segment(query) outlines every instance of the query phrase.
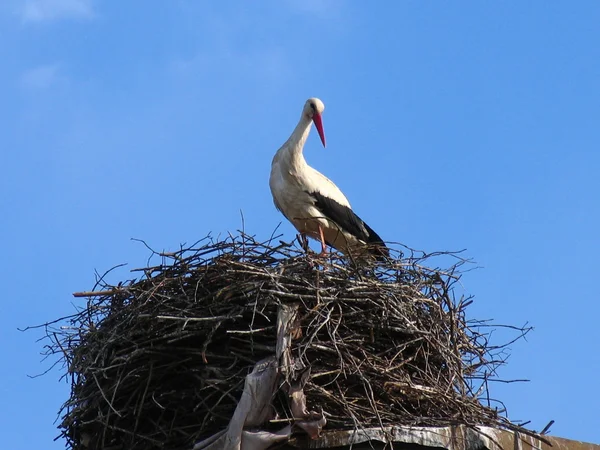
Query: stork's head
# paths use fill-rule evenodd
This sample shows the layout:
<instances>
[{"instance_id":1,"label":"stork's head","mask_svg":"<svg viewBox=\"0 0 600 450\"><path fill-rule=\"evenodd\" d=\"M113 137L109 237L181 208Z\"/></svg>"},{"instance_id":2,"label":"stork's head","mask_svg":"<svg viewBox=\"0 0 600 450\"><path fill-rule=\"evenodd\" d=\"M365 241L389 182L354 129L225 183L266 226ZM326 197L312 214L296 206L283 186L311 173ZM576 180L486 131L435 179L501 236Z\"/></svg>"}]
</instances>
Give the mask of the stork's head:
<instances>
[{"instance_id":1,"label":"stork's head","mask_svg":"<svg viewBox=\"0 0 600 450\"><path fill-rule=\"evenodd\" d=\"M322 114L325 108L324 104L320 99L316 98L309 98L306 102L303 110L303 114L313 121L317 130L321 140L324 147L326 146L326 142L322 122Z\"/></svg>"}]
</instances>

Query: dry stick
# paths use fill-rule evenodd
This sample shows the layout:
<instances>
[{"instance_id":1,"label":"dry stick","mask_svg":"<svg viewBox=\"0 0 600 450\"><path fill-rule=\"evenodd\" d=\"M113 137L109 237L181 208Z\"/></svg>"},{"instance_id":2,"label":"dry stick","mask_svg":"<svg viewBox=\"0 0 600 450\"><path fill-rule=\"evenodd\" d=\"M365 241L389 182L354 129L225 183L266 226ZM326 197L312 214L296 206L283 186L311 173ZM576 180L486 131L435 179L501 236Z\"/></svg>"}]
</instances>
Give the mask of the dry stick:
<instances>
[{"instance_id":1,"label":"dry stick","mask_svg":"<svg viewBox=\"0 0 600 450\"><path fill-rule=\"evenodd\" d=\"M549 430L551 427L555 422L554 420L550 420L549 422L542 430L539 434L541 435L545 435Z\"/></svg>"},{"instance_id":2,"label":"dry stick","mask_svg":"<svg viewBox=\"0 0 600 450\"><path fill-rule=\"evenodd\" d=\"M98 388L99 392L102 396L110 408L117 416L122 417L121 413L115 409L111 402L108 399L102 389L99 383L95 373L92 374Z\"/></svg>"},{"instance_id":3,"label":"dry stick","mask_svg":"<svg viewBox=\"0 0 600 450\"><path fill-rule=\"evenodd\" d=\"M139 422L141 415L143 405L146 398L146 396L152 378L153 368L153 364L152 362L150 363L148 379L145 387L143 395L140 398L140 400L138 408L138 412L133 430L134 434L137 431ZM116 393L116 388L115 391Z\"/></svg>"},{"instance_id":4,"label":"dry stick","mask_svg":"<svg viewBox=\"0 0 600 450\"><path fill-rule=\"evenodd\" d=\"M119 293L126 293L128 289L124 288L112 289L100 291L88 291L78 292L72 293L73 297L79 298L84 297L98 297L111 296L115 295Z\"/></svg>"},{"instance_id":5,"label":"dry stick","mask_svg":"<svg viewBox=\"0 0 600 450\"><path fill-rule=\"evenodd\" d=\"M224 316L200 317L184 317L170 316L158 315L154 316L147 314L141 314L137 317L144 318L150 318L162 320L171 320L189 322L205 322L222 321L224 320L241 318L244 317L240 315Z\"/></svg>"}]
</instances>

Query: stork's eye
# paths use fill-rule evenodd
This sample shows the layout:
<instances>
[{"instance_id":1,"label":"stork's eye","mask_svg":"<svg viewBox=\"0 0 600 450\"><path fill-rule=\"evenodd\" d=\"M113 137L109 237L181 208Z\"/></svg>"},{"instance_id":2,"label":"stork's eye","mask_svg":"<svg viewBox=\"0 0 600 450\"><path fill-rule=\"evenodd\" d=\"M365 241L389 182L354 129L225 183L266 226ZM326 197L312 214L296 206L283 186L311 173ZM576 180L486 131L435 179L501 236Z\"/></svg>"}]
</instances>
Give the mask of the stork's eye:
<instances>
[{"instance_id":1,"label":"stork's eye","mask_svg":"<svg viewBox=\"0 0 600 450\"><path fill-rule=\"evenodd\" d=\"M314 112L316 110L316 106L315 104L311 102L310 105L310 106Z\"/></svg>"}]
</instances>

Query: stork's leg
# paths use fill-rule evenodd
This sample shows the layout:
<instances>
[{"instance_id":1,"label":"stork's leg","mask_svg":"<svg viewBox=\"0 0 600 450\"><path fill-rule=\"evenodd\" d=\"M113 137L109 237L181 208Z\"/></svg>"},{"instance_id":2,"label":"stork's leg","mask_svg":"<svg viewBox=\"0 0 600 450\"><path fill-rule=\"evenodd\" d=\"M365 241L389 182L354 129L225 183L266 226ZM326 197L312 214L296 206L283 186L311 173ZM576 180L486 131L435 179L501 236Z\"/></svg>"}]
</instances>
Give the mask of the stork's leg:
<instances>
[{"instance_id":1,"label":"stork's leg","mask_svg":"<svg viewBox=\"0 0 600 450\"><path fill-rule=\"evenodd\" d=\"M320 256L326 256L327 254L327 247L324 236L323 229L321 225L318 225L320 237L321 245L322 245L322 249L319 255Z\"/></svg>"}]
</instances>

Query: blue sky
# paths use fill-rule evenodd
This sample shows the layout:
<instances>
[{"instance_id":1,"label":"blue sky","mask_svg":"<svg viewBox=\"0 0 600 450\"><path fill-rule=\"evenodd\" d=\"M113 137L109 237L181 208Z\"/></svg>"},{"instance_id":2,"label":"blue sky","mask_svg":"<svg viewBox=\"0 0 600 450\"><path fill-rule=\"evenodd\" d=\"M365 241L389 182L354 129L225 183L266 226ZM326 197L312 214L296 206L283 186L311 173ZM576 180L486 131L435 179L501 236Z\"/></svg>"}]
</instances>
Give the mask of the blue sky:
<instances>
[{"instance_id":1,"label":"blue sky","mask_svg":"<svg viewBox=\"0 0 600 450\"><path fill-rule=\"evenodd\" d=\"M148 252L129 238L141 238L157 249L172 249L207 235L238 230L242 210L247 231L265 237L283 220L272 204L267 181L272 155L291 133L306 98L317 95L327 104L323 119L328 146L324 151L315 132L310 136L305 153L309 162L339 184L357 212L385 239L429 251L465 248L482 268L464 276L464 289L477 297L470 316L519 326L528 322L536 328L526 341L515 344L503 378L529 378L531 383L493 386L492 394L507 404L511 419L530 420L538 431L552 418L554 435L600 443L597 407L600 403L599 300L596 292L599 218L600 112L600 3L593 1L563 2L441 2L405 1L372 3L335 0L287 0L200 2L193 1L5 0L0 6L0 115L3 176L0 180L3 294L0 334L5 349L0 365L1 422L6 449L62 448L53 421L69 390L56 371L35 380L26 377L44 371L49 364L40 362L39 332L21 333L16 330L73 312L72 292L92 287L95 269L101 272L119 263L130 263L113 276L112 282L129 277L128 269L144 265ZM294 237L292 226L283 222L281 230L289 240Z\"/></svg>"}]
</instances>

